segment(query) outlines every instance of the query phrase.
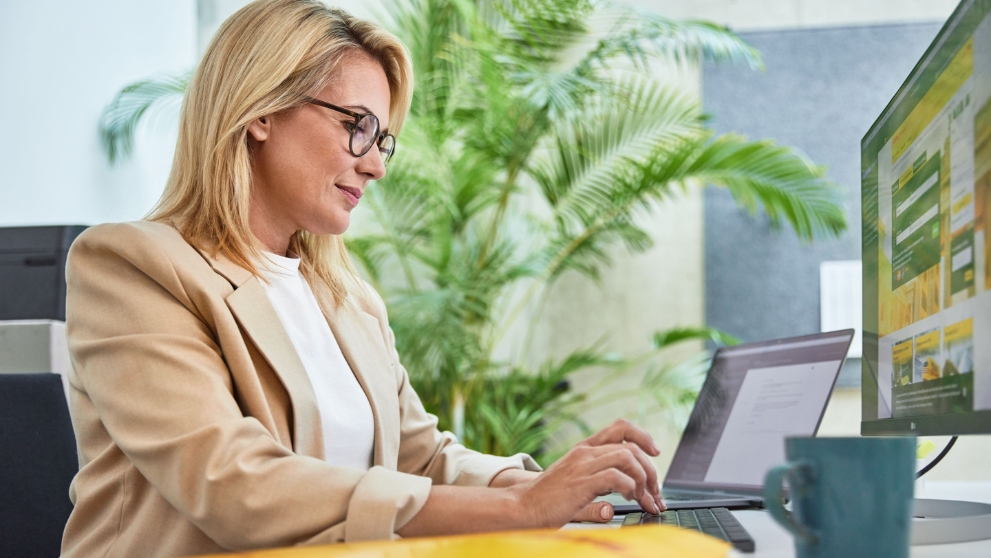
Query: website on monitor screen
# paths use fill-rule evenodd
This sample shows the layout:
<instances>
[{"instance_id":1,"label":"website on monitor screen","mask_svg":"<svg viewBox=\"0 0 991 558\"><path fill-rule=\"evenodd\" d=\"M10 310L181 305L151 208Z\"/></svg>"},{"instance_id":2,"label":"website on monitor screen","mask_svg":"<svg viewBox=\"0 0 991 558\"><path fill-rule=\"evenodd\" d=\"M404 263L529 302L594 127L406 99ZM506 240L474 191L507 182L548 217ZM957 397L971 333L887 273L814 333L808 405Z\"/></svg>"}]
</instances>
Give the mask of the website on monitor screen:
<instances>
[{"instance_id":1,"label":"website on monitor screen","mask_svg":"<svg viewBox=\"0 0 991 558\"><path fill-rule=\"evenodd\" d=\"M902 119L878 152L875 164L877 182L878 316L878 418L901 418L991 409L991 343L979 341L991 339L991 210L991 16L986 16L934 79L930 86L901 100Z\"/></svg>"}]
</instances>

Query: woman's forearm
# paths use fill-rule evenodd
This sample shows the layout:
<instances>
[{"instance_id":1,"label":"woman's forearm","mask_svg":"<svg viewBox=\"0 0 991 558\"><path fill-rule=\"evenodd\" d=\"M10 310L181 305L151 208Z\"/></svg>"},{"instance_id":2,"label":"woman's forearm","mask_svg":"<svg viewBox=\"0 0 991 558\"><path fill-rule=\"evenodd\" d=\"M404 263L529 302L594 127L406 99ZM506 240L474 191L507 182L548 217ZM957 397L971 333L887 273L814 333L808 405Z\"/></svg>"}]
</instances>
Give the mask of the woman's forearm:
<instances>
[{"instance_id":1,"label":"woman's forearm","mask_svg":"<svg viewBox=\"0 0 991 558\"><path fill-rule=\"evenodd\" d=\"M510 468L499 472L490 482L488 486L492 488L504 488L524 483L535 479L541 473L534 471L530 471L519 469Z\"/></svg>"},{"instance_id":2,"label":"woman's forearm","mask_svg":"<svg viewBox=\"0 0 991 558\"><path fill-rule=\"evenodd\" d=\"M424 506L407 524L397 531L402 537L435 536L480 532L519 529L534 527L520 502L519 491L509 488L474 487L434 485Z\"/></svg>"}]
</instances>

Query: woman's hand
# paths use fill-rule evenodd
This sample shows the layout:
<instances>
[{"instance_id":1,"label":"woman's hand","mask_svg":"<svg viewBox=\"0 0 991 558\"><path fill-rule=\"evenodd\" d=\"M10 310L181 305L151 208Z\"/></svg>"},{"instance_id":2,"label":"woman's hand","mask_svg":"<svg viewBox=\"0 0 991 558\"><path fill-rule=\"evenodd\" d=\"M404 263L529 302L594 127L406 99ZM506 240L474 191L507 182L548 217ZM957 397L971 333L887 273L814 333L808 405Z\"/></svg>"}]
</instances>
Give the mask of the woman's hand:
<instances>
[{"instance_id":1,"label":"woman's hand","mask_svg":"<svg viewBox=\"0 0 991 558\"><path fill-rule=\"evenodd\" d=\"M645 510L656 513L665 509L660 494L656 472L646 455L657 456L659 452L649 435L624 420L619 420L579 444L541 474L510 469L497 474L487 487L471 487L434 485L427 500L418 513L396 532L404 537L448 535L462 533L547 527L560 527L572 520L605 522L612 518L613 510L608 503L591 503L596 496L615 491L632 500L637 500Z\"/></svg>"},{"instance_id":2,"label":"woman's hand","mask_svg":"<svg viewBox=\"0 0 991 558\"><path fill-rule=\"evenodd\" d=\"M647 433L624 420L619 420L580 443L545 471L531 481L513 486L513 490L518 491L523 513L530 515L527 522L533 527L558 527L572 520L604 522L612 518L613 510L608 503L591 503L596 496L612 492L620 492L626 499L638 501L644 509L652 513L658 513L664 509L656 472L647 455L659 456L659 450Z\"/></svg>"}]
</instances>

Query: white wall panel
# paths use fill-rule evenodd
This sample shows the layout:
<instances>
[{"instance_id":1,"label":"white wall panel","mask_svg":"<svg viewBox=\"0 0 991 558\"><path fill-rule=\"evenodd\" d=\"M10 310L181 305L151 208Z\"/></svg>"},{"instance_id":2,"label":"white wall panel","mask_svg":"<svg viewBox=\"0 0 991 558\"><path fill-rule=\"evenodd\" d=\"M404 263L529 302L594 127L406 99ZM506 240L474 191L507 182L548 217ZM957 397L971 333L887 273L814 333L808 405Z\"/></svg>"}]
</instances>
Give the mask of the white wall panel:
<instances>
[{"instance_id":1,"label":"white wall panel","mask_svg":"<svg viewBox=\"0 0 991 558\"><path fill-rule=\"evenodd\" d=\"M77 2L69 0L53 0L45 2L0 2L0 106L5 108L4 133L0 134L0 226L69 223L87 224L141 218L157 199L164 184L172 156L171 122L161 122L165 132L142 133L135 158L111 170L100 150L97 129L99 114L116 92L127 83L151 75L185 70L193 65L195 53L195 0Z\"/></svg>"}]
</instances>

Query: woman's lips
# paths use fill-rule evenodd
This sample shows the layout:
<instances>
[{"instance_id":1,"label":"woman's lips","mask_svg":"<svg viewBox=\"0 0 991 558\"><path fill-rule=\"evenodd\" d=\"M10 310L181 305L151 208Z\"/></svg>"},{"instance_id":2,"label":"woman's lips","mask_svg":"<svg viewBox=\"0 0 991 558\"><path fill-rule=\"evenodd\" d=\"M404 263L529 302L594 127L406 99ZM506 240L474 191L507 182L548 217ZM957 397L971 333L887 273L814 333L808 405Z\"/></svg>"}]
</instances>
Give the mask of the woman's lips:
<instances>
[{"instance_id":1,"label":"woman's lips","mask_svg":"<svg viewBox=\"0 0 991 558\"><path fill-rule=\"evenodd\" d=\"M346 186L336 185L337 188L344 193L345 196L352 204L357 205L362 194L361 190L357 188Z\"/></svg>"}]
</instances>

